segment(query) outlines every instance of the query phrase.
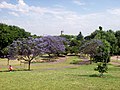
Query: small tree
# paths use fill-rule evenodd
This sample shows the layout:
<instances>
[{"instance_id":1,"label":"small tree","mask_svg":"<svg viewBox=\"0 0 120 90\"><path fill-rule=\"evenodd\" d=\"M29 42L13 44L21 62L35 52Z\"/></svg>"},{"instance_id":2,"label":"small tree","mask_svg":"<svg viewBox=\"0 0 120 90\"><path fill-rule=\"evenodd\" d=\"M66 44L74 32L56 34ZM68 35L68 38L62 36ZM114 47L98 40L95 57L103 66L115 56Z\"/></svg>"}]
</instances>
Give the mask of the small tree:
<instances>
[{"instance_id":1,"label":"small tree","mask_svg":"<svg viewBox=\"0 0 120 90\"><path fill-rule=\"evenodd\" d=\"M9 65L9 58L8 51L8 47L7 47L3 49L2 52L4 54L4 58L7 58L8 62L7 65Z\"/></svg>"},{"instance_id":2,"label":"small tree","mask_svg":"<svg viewBox=\"0 0 120 90\"><path fill-rule=\"evenodd\" d=\"M94 70L98 71L100 73L100 77L104 76L103 75L103 73L107 72L108 69L106 63L100 63L102 62L98 63L98 65Z\"/></svg>"},{"instance_id":3,"label":"small tree","mask_svg":"<svg viewBox=\"0 0 120 90\"><path fill-rule=\"evenodd\" d=\"M101 40L103 41L103 45L98 48L97 53L94 57L94 61L99 64L98 65L95 69L97 71L99 71L101 77L102 75L103 77L103 73L107 72L108 69L107 64L109 61L110 63L110 44L105 40Z\"/></svg>"},{"instance_id":4,"label":"small tree","mask_svg":"<svg viewBox=\"0 0 120 90\"><path fill-rule=\"evenodd\" d=\"M102 40L93 40L91 41L86 43L82 46L80 47L80 51L85 54L89 54L91 58L92 57L94 61L94 62L98 63L97 66L98 64L97 68L94 69L97 70L100 74L100 76L103 76L103 73L107 71L107 64L109 61L110 57L109 52L110 54L110 44L105 40L100 41Z\"/></svg>"},{"instance_id":5,"label":"small tree","mask_svg":"<svg viewBox=\"0 0 120 90\"><path fill-rule=\"evenodd\" d=\"M30 66L31 62L34 58L40 54L42 54L42 50L40 46L39 48L39 43L37 42L36 41L34 38L26 38L19 40L15 41L8 47L9 49L9 53L10 59L13 58L18 58L19 60L23 60L28 61L28 70L30 70Z\"/></svg>"}]
</instances>

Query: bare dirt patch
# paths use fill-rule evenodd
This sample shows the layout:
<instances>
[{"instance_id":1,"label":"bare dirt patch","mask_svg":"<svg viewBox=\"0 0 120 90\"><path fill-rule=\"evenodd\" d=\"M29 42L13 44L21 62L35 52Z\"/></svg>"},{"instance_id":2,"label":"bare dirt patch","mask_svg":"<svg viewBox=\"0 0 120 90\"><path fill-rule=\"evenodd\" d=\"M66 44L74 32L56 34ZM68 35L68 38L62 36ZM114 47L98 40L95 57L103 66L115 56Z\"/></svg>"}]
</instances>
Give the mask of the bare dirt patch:
<instances>
[{"instance_id":1,"label":"bare dirt patch","mask_svg":"<svg viewBox=\"0 0 120 90\"><path fill-rule=\"evenodd\" d=\"M120 56L112 56L111 59L110 65L111 64L115 65L120 66Z\"/></svg>"}]
</instances>

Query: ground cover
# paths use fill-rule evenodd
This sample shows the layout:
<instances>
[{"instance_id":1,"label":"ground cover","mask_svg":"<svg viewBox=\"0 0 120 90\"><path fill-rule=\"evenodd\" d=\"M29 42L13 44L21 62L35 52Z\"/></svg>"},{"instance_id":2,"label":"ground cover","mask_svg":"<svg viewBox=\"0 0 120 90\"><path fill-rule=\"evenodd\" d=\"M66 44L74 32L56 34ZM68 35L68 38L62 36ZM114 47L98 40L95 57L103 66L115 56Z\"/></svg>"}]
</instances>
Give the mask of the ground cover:
<instances>
[{"instance_id":1,"label":"ground cover","mask_svg":"<svg viewBox=\"0 0 120 90\"><path fill-rule=\"evenodd\" d=\"M3 90L8 90L6 89L13 90L53 90L119 90L120 86L119 87L120 81L120 67L114 66L110 64L108 67L109 67L109 69L108 73L105 74L104 77L98 77L99 72L94 71L94 69L96 66L96 64L86 65L74 65L69 63L74 59L74 60L79 58L73 56L69 56L69 57L59 59L62 60L58 62L44 63L32 63L31 66L31 71L24 71L24 68L27 68L27 65L22 64L20 67L19 62L15 61L10 61L10 65L11 63L15 68L19 70L21 69L21 71L5 72L7 70L5 65L7 64L5 60L0 60L0 89Z\"/></svg>"}]
</instances>

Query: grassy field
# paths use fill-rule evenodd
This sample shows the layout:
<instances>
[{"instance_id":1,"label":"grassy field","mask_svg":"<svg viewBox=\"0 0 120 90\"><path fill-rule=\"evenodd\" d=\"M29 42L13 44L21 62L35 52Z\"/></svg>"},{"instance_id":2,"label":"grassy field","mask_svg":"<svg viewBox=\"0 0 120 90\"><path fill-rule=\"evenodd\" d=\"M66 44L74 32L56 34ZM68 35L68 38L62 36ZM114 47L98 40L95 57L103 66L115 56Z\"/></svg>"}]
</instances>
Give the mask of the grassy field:
<instances>
[{"instance_id":1,"label":"grassy field","mask_svg":"<svg viewBox=\"0 0 120 90\"><path fill-rule=\"evenodd\" d=\"M88 65L75 65L69 64L72 60L79 59L76 57L67 57L66 60L64 60L58 63L33 63L31 66L32 71L21 71L5 72L3 71L7 70L7 65L6 67L7 61L5 60L0 60L0 90L119 90L120 88L120 67L109 65L109 71L101 78L96 76L99 74L99 73L93 70L96 66L96 64ZM27 68L27 65L19 65L19 62L15 61L10 61L10 63L16 70L19 69L23 70L23 68Z\"/></svg>"}]
</instances>

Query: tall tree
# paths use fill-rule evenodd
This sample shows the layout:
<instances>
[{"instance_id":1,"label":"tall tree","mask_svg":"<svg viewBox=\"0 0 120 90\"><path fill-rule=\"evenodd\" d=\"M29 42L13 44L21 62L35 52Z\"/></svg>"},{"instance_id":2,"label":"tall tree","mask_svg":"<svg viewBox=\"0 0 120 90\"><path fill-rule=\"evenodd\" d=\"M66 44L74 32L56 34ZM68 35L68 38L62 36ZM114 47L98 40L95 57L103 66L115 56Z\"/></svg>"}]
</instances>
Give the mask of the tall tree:
<instances>
[{"instance_id":1,"label":"tall tree","mask_svg":"<svg viewBox=\"0 0 120 90\"><path fill-rule=\"evenodd\" d=\"M32 35L28 32L27 32L23 29L16 26L7 25L2 23L0 23L0 56L3 55L2 50L13 42L13 41L18 39L19 38L25 38L30 36Z\"/></svg>"},{"instance_id":2,"label":"tall tree","mask_svg":"<svg viewBox=\"0 0 120 90\"><path fill-rule=\"evenodd\" d=\"M80 40L81 42L83 40L83 36L81 32L80 31L76 38L76 40Z\"/></svg>"},{"instance_id":3,"label":"tall tree","mask_svg":"<svg viewBox=\"0 0 120 90\"><path fill-rule=\"evenodd\" d=\"M72 39L71 41L70 39L69 45L70 53L73 54L77 55L79 52L79 48L81 44L81 41L80 40Z\"/></svg>"},{"instance_id":4,"label":"tall tree","mask_svg":"<svg viewBox=\"0 0 120 90\"><path fill-rule=\"evenodd\" d=\"M115 35L117 39L117 46L118 46L117 50L117 54L120 55L120 30L118 31L117 32L116 30Z\"/></svg>"}]
</instances>

